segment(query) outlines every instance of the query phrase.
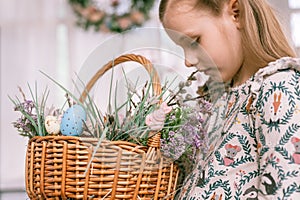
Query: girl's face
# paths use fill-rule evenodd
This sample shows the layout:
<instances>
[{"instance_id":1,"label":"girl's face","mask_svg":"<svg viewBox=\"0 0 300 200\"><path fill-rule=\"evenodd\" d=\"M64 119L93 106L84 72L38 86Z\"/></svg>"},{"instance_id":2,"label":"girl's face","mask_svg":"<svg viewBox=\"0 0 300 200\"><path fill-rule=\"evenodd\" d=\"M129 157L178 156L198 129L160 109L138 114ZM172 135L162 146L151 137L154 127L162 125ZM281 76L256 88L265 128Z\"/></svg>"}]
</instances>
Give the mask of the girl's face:
<instances>
[{"instance_id":1,"label":"girl's face","mask_svg":"<svg viewBox=\"0 0 300 200\"><path fill-rule=\"evenodd\" d=\"M168 4L163 20L163 24L172 40L183 48L185 56L185 64L189 67L193 66L216 80L227 82L234 78L235 83L246 80L239 80L242 79L247 79L251 76L244 77L245 75L242 69L243 61L243 49L241 43L241 34L239 29L238 16L233 4L229 3L224 6L221 16L215 16L205 9L193 8L194 2L192 1L181 1L176 5L172 5L172 0Z\"/></svg>"}]
</instances>

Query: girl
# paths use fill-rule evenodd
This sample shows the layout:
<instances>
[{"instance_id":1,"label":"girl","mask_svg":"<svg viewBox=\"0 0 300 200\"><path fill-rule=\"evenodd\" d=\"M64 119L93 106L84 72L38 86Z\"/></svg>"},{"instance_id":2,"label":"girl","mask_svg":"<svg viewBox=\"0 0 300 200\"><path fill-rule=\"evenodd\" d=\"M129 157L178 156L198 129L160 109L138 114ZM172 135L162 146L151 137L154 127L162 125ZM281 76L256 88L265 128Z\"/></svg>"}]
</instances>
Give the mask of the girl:
<instances>
[{"instance_id":1,"label":"girl","mask_svg":"<svg viewBox=\"0 0 300 200\"><path fill-rule=\"evenodd\" d=\"M210 152L204 157L200 158L192 172L186 179L181 190L180 199L244 199L248 200L263 199L300 199L300 83L300 60L295 58L295 53L289 45L272 10L265 0L161 0L160 7L160 19L170 38L184 49L186 66L195 67L209 76L213 80L229 83L229 90L222 96L226 98L225 110L222 116L225 120L221 133L216 140L210 140ZM204 51L216 67L214 68L203 56Z\"/></svg>"}]
</instances>

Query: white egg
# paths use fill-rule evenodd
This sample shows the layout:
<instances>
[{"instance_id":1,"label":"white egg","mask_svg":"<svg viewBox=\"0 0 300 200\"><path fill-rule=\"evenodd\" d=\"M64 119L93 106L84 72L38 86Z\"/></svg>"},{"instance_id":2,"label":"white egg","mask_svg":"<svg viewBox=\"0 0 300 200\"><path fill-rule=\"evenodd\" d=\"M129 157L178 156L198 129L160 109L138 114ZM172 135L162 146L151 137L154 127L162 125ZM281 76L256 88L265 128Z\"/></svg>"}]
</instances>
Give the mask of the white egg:
<instances>
[{"instance_id":1,"label":"white egg","mask_svg":"<svg viewBox=\"0 0 300 200\"><path fill-rule=\"evenodd\" d=\"M57 117L53 116L46 116L45 121L45 126L47 133L53 135L57 135L60 131L60 123Z\"/></svg>"}]
</instances>

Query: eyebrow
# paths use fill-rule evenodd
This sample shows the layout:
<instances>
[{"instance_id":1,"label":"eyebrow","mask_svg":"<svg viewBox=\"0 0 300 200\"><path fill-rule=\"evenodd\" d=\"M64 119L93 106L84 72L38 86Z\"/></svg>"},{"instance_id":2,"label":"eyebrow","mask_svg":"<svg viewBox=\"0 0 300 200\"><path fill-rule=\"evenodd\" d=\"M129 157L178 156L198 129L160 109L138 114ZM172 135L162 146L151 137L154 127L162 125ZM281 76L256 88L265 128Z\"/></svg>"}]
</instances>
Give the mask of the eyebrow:
<instances>
[{"instance_id":1,"label":"eyebrow","mask_svg":"<svg viewBox=\"0 0 300 200\"><path fill-rule=\"evenodd\" d=\"M183 34L185 35L180 36L179 39L180 42L185 41L183 40L188 39L192 41L196 39L198 36L195 35L197 34L190 34L192 36L187 35L189 34Z\"/></svg>"},{"instance_id":2,"label":"eyebrow","mask_svg":"<svg viewBox=\"0 0 300 200\"><path fill-rule=\"evenodd\" d=\"M189 31L181 34L184 34L180 37L186 37L194 39L194 38L198 36L198 35L199 34L194 31Z\"/></svg>"}]
</instances>

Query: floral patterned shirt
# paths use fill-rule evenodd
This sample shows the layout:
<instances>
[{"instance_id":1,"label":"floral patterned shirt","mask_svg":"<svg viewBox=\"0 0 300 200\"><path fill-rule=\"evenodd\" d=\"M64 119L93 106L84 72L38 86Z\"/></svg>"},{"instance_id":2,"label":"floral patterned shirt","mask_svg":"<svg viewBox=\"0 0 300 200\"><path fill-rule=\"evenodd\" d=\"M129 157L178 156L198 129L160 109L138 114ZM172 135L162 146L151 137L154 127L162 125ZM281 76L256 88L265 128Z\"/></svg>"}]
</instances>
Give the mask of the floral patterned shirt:
<instances>
[{"instance_id":1,"label":"floral patterned shirt","mask_svg":"<svg viewBox=\"0 0 300 200\"><path fill-rule=\"evenodd\" d=\"M224 119L224 121L220 120L209 129L210 143L210 149L208 154L204 157L198 158L197 164L193 171L186 180L181 191L180 199L184 199L195 200L200 199L223 200L236 199L246 200L269 199L295 200L300 199L300 82L300 59L284 57L278 60L261 69L245 83L235 88L231 88L223 97L224 103L219 105L219 112L215 113L215 119ZM218 134L215 134L218 132L216 127L222 127Z\"/></svg>"}]
</instances>

